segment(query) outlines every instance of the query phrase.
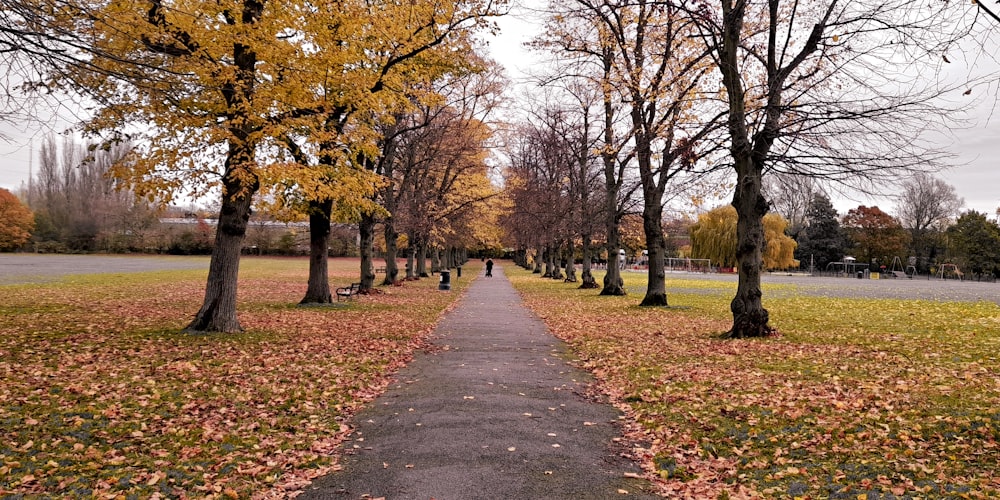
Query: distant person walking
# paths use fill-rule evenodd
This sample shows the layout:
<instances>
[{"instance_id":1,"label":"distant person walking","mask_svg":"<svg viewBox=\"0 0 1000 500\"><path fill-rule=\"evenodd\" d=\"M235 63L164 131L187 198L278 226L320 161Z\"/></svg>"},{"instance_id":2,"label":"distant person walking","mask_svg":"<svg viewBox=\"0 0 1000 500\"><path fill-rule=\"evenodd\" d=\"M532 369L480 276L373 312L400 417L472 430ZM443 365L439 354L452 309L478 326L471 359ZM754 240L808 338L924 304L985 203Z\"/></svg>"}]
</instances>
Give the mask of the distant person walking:
<instances>
[{"instance_id":1,"label":"distant person walking","mask_svg":"<svg viewBox=\"0 0 1000 500\"><path fill-rule=\"evenodd\" d=\"M494 263L493 263L492 259L488 259L486 262L486 271L485 276L488 277L492 277L492 271Z\"/></svg>"}]
</instances>

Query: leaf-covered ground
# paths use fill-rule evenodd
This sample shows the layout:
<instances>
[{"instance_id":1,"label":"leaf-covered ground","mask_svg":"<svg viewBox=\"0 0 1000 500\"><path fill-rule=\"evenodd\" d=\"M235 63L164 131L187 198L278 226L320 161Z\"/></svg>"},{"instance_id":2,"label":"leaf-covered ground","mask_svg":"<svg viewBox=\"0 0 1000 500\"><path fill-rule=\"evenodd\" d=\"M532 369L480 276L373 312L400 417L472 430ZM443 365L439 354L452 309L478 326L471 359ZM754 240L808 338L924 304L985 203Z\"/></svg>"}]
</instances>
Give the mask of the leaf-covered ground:
<instances>
[{"instance_id":1,"label":"leaf-covered ground","mask_svg":"<svg viewBox=\"0 0 1000 500\"><path fill-rule=\"evenodd\" d=\"M438 293L436 279L425 279L336 306L304 308L294 306L305 293L306 259L243 259L238 299L243 334L203 336L178 333L196 312L203 296L206 271L179 271L70 277L50 285L0 285L0 496L134 498L281 497L300 489L310 478L337 468L336 446L347 431L342 421L384 389L390 373L406 362L469 280L453 280L453 293ZM331 261L331 286L356 282L358 260Z\"/></svg>"},{"instance_id":2,"label":"leaf-covered ground","mask_svg":"<svg viewBox=\"0 0 1000 500\"><path fill-rule=\"evenodd\" d=\"M508 266L508 274L531 308L580 355L582 365L596 373L606 392L636 420L630 435L637 441L647 469L668 497L711 498L983 498L1000 496L1000 308L994 303L974 303L828 298L799 293L794 285L765 286L765 304L780 335L768 339L737 341L717 339L731 325L728 306L736 287L730 283L668 277L667 288L672 308L638 308L641 295L610 298ZM626 289L644 290L645 275L626 273Z\"/></svg>"}]
</instances>

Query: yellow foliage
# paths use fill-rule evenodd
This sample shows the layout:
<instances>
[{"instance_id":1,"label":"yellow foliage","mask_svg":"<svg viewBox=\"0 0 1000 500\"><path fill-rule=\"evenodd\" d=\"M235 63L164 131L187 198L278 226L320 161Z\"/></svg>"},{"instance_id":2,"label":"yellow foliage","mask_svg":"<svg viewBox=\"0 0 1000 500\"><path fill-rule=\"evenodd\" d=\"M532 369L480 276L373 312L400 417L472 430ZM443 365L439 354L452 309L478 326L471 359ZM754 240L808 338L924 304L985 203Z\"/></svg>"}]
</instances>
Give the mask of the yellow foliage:
<instances>
[{"instance_id":1,"label":"yellow foliage","mask_svg":"<svg viewBox=\"0 0 1000 500\"><path fill-rule=\"evenodd\" d=\"M699 215L697 222L691 226L691 257L710 259L712 263L724 267L734 267L736 263L736 227L737 217L736 210L730 205L725 205Z\"/></svg>"},{"instance_id":2,"label":"yellow foliage","mask_svg":"<svg viewBox=\"0 0 1000 500\"><path fill-rule=\"evenodd\" d=\"M736 228L738 218L736 210L732 205L725 205L699 215L698 222L691 227L691 258L710 258L713 263L725 267L736 267L737 232ZM768 269L785 269L799 266L793 256L797 243L784 233L788 223L781 215L769 212L763 219L766 245L763 255L764 267Z\"/></svg>"},{"instance_id":3,"label":"yellow foliage","mask_svg":"<svg viewBox=\"0 0 1000 500\"><path fill-rule=\"evenodd\" d=\"M31 232L34 228L34 216L28 207L23 204L16 196L6 189L0 188L0 251L13 250L27 242L31 236Z\"/></svg>"},{"instance_id":4,"label":"yellow foliage","mask_svg":"<svg viewBox=\"0 0 1000 500\"><path fill-rule=\"evenodd\" d=\"M120 164L115 173L143 195L161 194L168 199L183 190L200 197L216 187L223 177L235 178L251 196L257 184L304 190L303 197L358 201L378 189L378 182L344 166L346 158L377 155L377 119L409 105L416 89L442 73L467 67L467 58L454 56L472 50L471 32L486 26L483 17L506 3L419 0L410 2L329 2L241 0L182 0L166 3L144 0L112 0L94 5L60 1L61 23L85 30L94 43L93 65L70 76L66 84L81 88L102 104L87 127L89 132L128 136L143 146L131 162ZM312 165L292 165L279 152L288 137L294 137Z\"/></svg>"},{"instance_id":5,"label":"yellow foliage","mask_svg":"<svg viewBox=\"0 0 1000 500\"><path fill-rule=\"evenodd\" d=\"M789 223L782 216L776 213L768 213L763 218L766 246L763 257L765 269L785 269L798 267L799 263L794 257L794 252L797 247L797 242L784 233Z\"/></svg>"}]
</instances>

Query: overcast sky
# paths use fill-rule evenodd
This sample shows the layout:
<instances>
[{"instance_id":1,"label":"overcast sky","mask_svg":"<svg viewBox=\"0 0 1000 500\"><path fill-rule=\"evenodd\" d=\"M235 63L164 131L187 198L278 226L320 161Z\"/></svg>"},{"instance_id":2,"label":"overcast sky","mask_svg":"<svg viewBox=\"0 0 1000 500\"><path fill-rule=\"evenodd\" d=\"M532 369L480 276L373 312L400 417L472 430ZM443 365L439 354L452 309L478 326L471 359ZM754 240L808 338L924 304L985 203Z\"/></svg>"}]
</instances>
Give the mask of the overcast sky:
<instances>
[{"instance_id":1,"label":"overcast sky","mask_svg":"<svg viewBox=\"0 0 1000 500\"><path fill-rule=\"evenodd\" d=\"M962 130L944 131L947 138L942 145L956 154L955 166L939 175L947 182L955 187L959 195L964 198L966 207L993 215L1000 206L1000 106L997 102L998 94L996 86L974 88L968 99L974 99L977 104L969 117L969 127ZM517 82L539 59L522 45L540 29L540 20L521 11L498 20L501 30L500 36L490 39L491 52L498 61L506 66L511 77ZM29 149L37 149L49 130L2 122L0 126L0 134L7 140L0 140L0 187L16 189L29 178ZM894 204L890 199L870 199L858 195L835 200L835 205L842 213L861 204L876 205L890 212ZM970 63L965 57L967 63L972 66L986 64L977 59ZM890 194L895 190L889 186L886 191Z\"/></svg>"},{"instance_id":2,"label":"overcast sky","mask_svg":"<svg viewBox=\"0 0 1000 500\"><path fill-rule=\"evenodd\" d=\"M965 98L977 102L969 115L967 128L959 130L943 130L939 146L955 154L952 168L938 174L944 180L955 187L959 196L964 198L966 208L993 215L1000 206L1000 105L997 86L978 86ZM524 73L537 63L539 58L523 47L523 43L540 31L540 22L536 17L521 11L500 19L501 35L491 42L491 50L497 60L506 66L511 76L516 81L524 78ZM887 197L873 199L859 193L834 196L834 204L841 213L862 204L870 206L876 205L886 211L893 211L894 202L891 197L897 189L889 185L886 189ZM986 65L994 65L994 61L979 57L952 57L954 66L958 68L965 64L972 73Z\"/></svg>"},{"instance_id":3,"label":"overcast sky","mask_svg":"<svg viewBox=\"0 0 1000 500\"><path fill-rule=\"evenodd\" d=\"M0 122L0 133L3 137L0 141L0 187L12 190L18 188L22 181L26 182L29 176L29 139L25 131L15 125L5 122Z\"/></svg>"}]
</instances>

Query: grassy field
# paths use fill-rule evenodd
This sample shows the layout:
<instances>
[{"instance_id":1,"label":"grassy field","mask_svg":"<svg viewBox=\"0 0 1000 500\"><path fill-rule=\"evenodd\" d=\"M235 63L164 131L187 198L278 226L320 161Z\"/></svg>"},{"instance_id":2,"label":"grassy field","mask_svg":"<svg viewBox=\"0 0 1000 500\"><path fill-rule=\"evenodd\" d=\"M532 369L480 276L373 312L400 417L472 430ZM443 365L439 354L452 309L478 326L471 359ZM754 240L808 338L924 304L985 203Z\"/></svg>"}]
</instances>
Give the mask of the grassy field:
<instances>
[{"instance_id":1,"label":"grassy field","mask_svg":"<svg viewBox=\"0 0 1000 500\"><path fill-rule=\"evenodd\" d=\"M127 498L188 497L281 497L298 490L311 478L337 467L337 445L346 431L343 421L385 387L387 374L404 364L470 280L453 280L453 293L436 293L436 278L381 289L385 293L360 297L346 305L304 308L294 306L305 292L307 259L249 258L241 266L239 308L244 334L201 337L178 333L200 307L206 271L180 271L72 276L53 283L0 287L0 496ZM338 287L357 280L357 260L331 261L331 284Z\"/></svg>"},{"instance_id":2,"label":"grassy field","mask_svg":"<svg viewBox=\"0 0 1000 500\"><path fill-rule=\"evenodd\" d=\"M241 272L240 315L245 334L197 337L178 333L201 304L205 270L71 276L54 283L0 286L0 496L135 498L178 497L283 497L301 489L311 478L336 468L345 419L385 388L387 374L403 364L470 280L454 280L455 293L436 293L437 279L414 281L344 305L321 308L295 307L304 292L307 261L300 259L244 259ZM997 304L826 298L798 293L794 285L765 286L765 302L781 335L754 341L722 341L716 336L728 328L732 283L668 278L668 294L674 308L639 309L639 297L609 298L506 266L506 272L529 304L599 378L603 389L635 420L628 433L666 496L700 498L972 498L1000 496L1000 369L1000 309ZM355 280L357 260L332 261L331 284L343 285ZM643 275L628 273L626 285L631 291L644 289Z\"/></svg>"},{"instance_id":3,"label":"grassy field","mask_svg":"<svg viewBox=\"0 0 1000 500\"><path fill-rule=\"evenodd\" d=\"M711 498L980 498L1000 496L1000 364L1000 309L995 303L976 303L824 298L797 293L794 285L764 286L765 303L780 334L769 339L738 341L717 339L731 325L728 305L736 288L734 284L668 276L667 289L672 308L638 308L641 296L605 297L508 266L506 271L531 308L578 353L584 366L596 373L606 392L638 423L630 430L651 476L658 477L665 494L672 497ZM626 289L644 290L645 274L625 273Z\"/></svg>"}]
</instances>

